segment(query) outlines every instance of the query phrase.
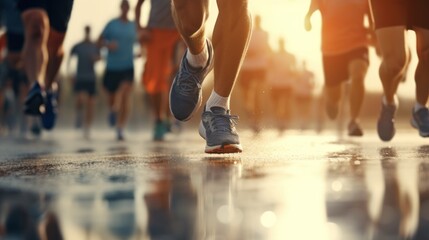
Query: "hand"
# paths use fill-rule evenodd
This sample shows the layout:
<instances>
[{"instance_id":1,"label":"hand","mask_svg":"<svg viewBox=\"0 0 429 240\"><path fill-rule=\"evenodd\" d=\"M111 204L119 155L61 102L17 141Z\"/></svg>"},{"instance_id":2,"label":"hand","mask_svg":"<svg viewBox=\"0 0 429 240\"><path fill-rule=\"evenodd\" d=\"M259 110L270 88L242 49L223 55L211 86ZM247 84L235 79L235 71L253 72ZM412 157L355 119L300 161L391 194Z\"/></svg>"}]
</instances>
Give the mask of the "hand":
<instances>
[{"instance_id":1,"label":"hand","mask_svg":"<svg viewBox=\"0 0 429 240\"><path fill-rule=\"evenodd\" d=\"M311 17L307 15L305 18L304 23L304 27L306 31L311 31L312 27L311 21Z\"/></svg>"},{"instance_id":2,"label":"hand","mask_svg":"<svg viewBox=\"0 0 429 240\"><path fill-rule=\"evenodd\" d=\"M140 28L138 32L138 38L140 43L143 44L144 44L150 41L152 36L151 35L151 31L147 28Z\"/></svg>"},{"instance_id":3,"label":"hand","mask_svg":"<svg viewBox=\"0 0 429 240\"><path fill-rule=\"evenodd\" d=\"M117 42L115 41L111 41L107 43L106 46L109 51L113 51L117 50L118 46Z\"/></svg>"}]
</instances>

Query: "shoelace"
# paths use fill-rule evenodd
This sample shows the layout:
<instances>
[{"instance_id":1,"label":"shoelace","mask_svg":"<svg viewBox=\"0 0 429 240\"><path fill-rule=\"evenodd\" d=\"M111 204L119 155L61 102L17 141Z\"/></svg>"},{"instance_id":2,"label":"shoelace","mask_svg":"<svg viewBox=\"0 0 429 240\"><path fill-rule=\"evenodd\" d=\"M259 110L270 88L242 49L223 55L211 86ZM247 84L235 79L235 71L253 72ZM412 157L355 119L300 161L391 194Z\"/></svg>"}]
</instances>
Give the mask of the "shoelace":
<instances>
[{"instance_id":1,"label":"shoelace","mask_svg":"<svg viewBox=\"0 0 429 240\"><path fill-rule=\"evenodd\" d=\"M201 88L201 84L199 82L197 77L193 74L188 71L183 71L179 73L178 79L183 79L177 83L179 89L181 94L185 96L194 96L195 94L195 90L196 88L200 89Z\"/></svg>"},{"instance_id":2,"label":"shoelace","mask_svg":"<svg viewBox=\"0 0 429 240\"><path fill-rule=\"evenodd\" d=\"M238 124L239 117L235 115L221 114L217 114L213 113L212 112L213 116L210 120L210 128L211 126L213 132L219 132L217 131L226 132L231 132L233 127Z\"/></svg>"}]
</instances>

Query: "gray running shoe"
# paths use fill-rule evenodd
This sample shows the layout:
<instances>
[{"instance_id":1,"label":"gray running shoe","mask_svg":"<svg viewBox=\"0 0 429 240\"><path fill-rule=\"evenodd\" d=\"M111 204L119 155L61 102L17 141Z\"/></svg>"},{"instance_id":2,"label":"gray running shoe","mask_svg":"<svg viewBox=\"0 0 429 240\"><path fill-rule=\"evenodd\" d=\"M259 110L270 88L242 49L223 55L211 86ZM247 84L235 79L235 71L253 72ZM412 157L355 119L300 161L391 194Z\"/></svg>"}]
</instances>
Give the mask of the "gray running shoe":
<instances>
[{"instance_id":1,"label":"gray running shoe","mask_svg":"<svg viewBox=\"0 0 429 240\"><path fill-rule=\"evenodd\" d=\"M412 114L411 125L420 131L419 132L419 133L421 137L429 137L429 109L427 108L420 108L416 113L413 109Z\"/></svg>"},{"instance_id":2,"label":"gray running shoe","mask_svg":"<svg viewBox=\"0 0 429 240\"><path fill-rule=\"evenodd\" d=\"M171 112L176 119L182 121L188 121L201 105L202 99L202 85L203 81L209 72L213 69L214 63L213 47L211 42L207 39L207 44L209 55L208 63L204 68L196 69L189 64L186 58L186 52L184 55L181 62L179 70L173 81L170 91L169 103Z\"/></svg>"},{"instance_id":3,"label":"gray running shoe","mask_svg":"<svg viewBox=\"0 0 429 240\"><path fill-rule=\"evenodd\" d=\"M397 106L395 105L385 105L383 102L382 105L380 115L377 124L377 130L379 137L382 141L389 141L394 137L396 130L394 125L395 121L394 119L397 108Z\"/></svg>"},{"instance_id":4,"label":"gray running shoe","mask_svg":"<svg viewBox=\"0 0 429 240\"><path fill-rule=\"evenodd\" d=\"M209 111L205 110L202 115L202 120L200 124L199 131L200 136L207 140L207 144L205 150L206 153L235 153L242 152L242 147L239 140L239 137L236 131L235 125L237 124L238 116L234 116L224 109L220 107L212 107Z\"/></svg>"},{"instance_id":5,"label":"gray running shoe","mask_svg":"<svg viewBox=\"0 0 429 240\"><path fill-rule=\"evenodd\" d=\"M358 137L363 136L363 131L359 124L355 121L350 121L349 125L348 126L348 135L352 137Z\"/></svg>"}]
</instances>

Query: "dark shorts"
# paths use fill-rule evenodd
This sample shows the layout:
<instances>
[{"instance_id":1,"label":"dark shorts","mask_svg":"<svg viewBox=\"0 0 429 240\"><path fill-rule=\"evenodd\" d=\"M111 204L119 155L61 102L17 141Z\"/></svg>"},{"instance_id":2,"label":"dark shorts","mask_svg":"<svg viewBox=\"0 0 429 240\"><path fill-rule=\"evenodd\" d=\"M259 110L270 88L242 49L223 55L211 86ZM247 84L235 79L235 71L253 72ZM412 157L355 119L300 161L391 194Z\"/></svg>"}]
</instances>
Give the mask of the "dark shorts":
<instances>
[{"instance_id":1,"label":"dark shorts","mask_svg":"<svg viewBox=\"0 0 429 240\"><path fill-rule=\"evenodd\" d=\"M117 91L122 82L128 82L133 83L134 81L134 69L129 69L127 70L106 70L104 76L103 81L103 85L108 92L113 93Z\"/></svg>"},{"instance_id":2,"label":"dark shorts","mask_svg":"<svg viewBox=\"0 0 429 240\"><path fill-rule=\"evenodd\" d=\"M68 24L71 14L74 0L19 0L18 7L21 12L35 8L40 8L45 9L47 13L50 21L50 26L54 29L59 32L66 33Z\"/></svg>"},{"instance_id":3,"label":"dark shorts","mask_svg":"<svg viewBox=\"0 0 429 240\"><path fill-rule=\"evenodd\" d=\"M397 26L405 26L409 29L412 29L414 27L418 27L422 28L429 29L429 0L370 0L373 15L376 29Z\"/></svg>"},{"instance_id":4,"label":"dark shorts","mask_svg":"<svg viewBox=\"0 0 429 240\"><path fill-rule=\"evenodd\" d=\"M7 49L9 52L18 53L22 51L24 44L24 34L20 33L16 33L8 31L6 32L7 44Z\"/></svg>"},{"instance_id":5,"label":"dark shorts","mask_svg":"<svg viewBox=\"0 0 429 240\"><path fill-rule=\"evenodd\" d=\"M349 79L349 64L354 60L360 59L363 60L369 64L368 47L361 47L342 54L325 56L327 55L322 56L323 60L323 66L325 82L325 86L335 86Z\"/></svg>"},{"instance_id":6,"label":"dark shorts","mask_svg":"<svg viewBox=\"0 0 429 240\"><path fill-rule=\"evenodd\" d=\"M96 83L95 79L91 81L87 80L76 80L75 84L74 85L73 90L75 94L83 92L88 94L90 97L95 96L96 92Z\"/></svg>"}]
</instances>

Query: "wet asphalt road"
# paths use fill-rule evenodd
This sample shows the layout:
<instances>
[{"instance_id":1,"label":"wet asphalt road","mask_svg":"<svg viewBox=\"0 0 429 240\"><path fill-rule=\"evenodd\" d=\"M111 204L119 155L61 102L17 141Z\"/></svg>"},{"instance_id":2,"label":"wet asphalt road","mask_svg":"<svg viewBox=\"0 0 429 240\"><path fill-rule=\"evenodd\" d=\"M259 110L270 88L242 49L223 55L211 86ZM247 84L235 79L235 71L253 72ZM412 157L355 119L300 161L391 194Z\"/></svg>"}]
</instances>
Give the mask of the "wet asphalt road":
<instances>
[{"instance_id":1,"label":"wet asphalt road","mask_svg":"<svg viewBox=\"0 0 429 240\"><path fill-rule=\"evenodd\" d=\"M59 239L61 235L66 239L149 239L163 240L178 239L214 240L307 239L351 240L374 239L378 240L413 239L429 239L429 140L418 137L416 132L408 129L399 130L392 143L381 143L373 131L367 132L365 137L360 139L340 138L329 132L317 135L312 132L287 131L281 137L274 131L268 131L255 138L251 132L241 131L244 148L243 154L209 155L203 153L204 142L194 130L178 135L170 136L166 142L156 143L149 141L149 133L131 133L127 142L119 143L111 140L112 134L106 131L95 132L92 141L83 140L75 131L61 130L40 140L12 140L0 139L0 239Z\"/></svg>"}]
</instances>

